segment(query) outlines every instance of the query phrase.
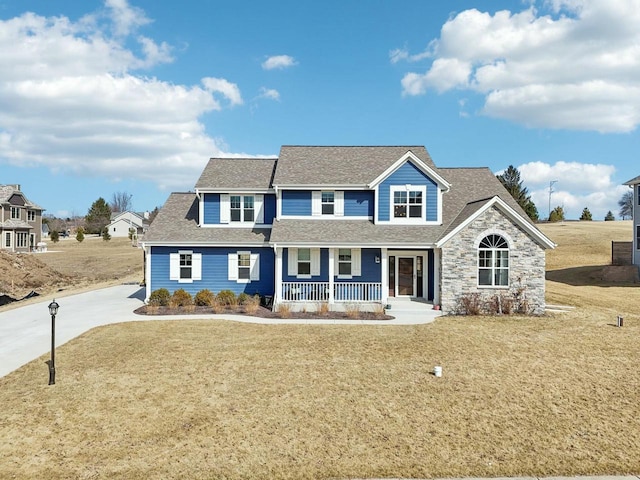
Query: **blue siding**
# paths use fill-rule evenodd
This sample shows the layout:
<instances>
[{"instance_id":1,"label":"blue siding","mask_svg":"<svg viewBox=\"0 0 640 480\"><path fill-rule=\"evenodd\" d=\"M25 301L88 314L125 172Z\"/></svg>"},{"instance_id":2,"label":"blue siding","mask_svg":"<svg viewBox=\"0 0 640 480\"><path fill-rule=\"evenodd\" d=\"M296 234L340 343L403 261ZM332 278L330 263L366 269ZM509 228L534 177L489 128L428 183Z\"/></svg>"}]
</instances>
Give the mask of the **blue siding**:
<instances>
[{"instance_id":1,"label":"blue siding","mask_svg":"<svg viewBox=\"0 0 640 480\"><path fill-rule=\"evenodd\" d=\"M265 194L264 197L263 212L264 210L264 224L272 224L276 216L276 196L271 194Z\"/></svg>"},{"instance_id":2,"label":"blue siding","mask_svg":"<svg viewBox=\"0 0 640 480\"><path fill-rule=\"evenodd\" d=\"M374 213L374 191L344 191L344 216L364 216L373 217Z\"/></svg>"},{"instance_id":3,"label":"blue siding","mask_svg":"<svg viewBox=\"0 0 640 480\"><path fill-rule=\"evenodd\" d=\"M378 207L378 219L381 221L390 221L390 187L393 186L410 184L415 185L426 185L426 221L436 221L438 209L437 200L437 184L432 180L421 172L421 171L409 161L405 163L382 182L379 186L378 196L379 202Z\"/></svg>"},{"instance_id":4,"label":"blue siding","mask_svg":"<svg viewBox=\"0 0 640 480\"><path fill-rule=\"evenodd\" d=\"M308 216L312 216L312 195L311 191L301 191L283 190L281 198L282 206L282 215Z\"/></svg>"},{"instance_id":5,"label":"blue siding","mask_svg":"<svg viewBox=\"0 0 640 480\"><path fill-rule=\"evenodd\" d=\"M282 278L284 282L308 281L311 282L328 282L328 249L321 249L320 254L320 276L313 276L309 279L298 279L297 277L288 275L288 248L283 248L283 260L282 264L283 266Z\"/></svg>"},{"instance_id":6,"label":"blue siding","mask_svg":"<svg viewBox=\"0 0 640 480\"><path fill-rule=\"evenodd\" d=\"M220 224L220 194L214 194L210 193L208 194L203 194L204 200L204 224L212 225L213 224Z\"/></svg>"},{"instance_id":7,"label":"blue siding","mask_svg":"<svg viewBox=\"0 0 640 480\"><path fill-rule=\"evenodd\" d=\"M244 292L250 294L259 293L263 295L273 295L275 287L275 258L272 248L254 248L200 247L164 247L156 246L151 248L151 291L166 287L172 294L175 290L182 288L194 295L199 291L206 288L216 293L226 289L231 290L238 294ZM176 253L180 250L188 250L202 254L202 280L189 283L182 283L170 280L169 259L171 253ZM260 254L260 280L247 283L240 283L228 280L228 254L237 252L239 250Z\"/></svg>"}]
</instances>

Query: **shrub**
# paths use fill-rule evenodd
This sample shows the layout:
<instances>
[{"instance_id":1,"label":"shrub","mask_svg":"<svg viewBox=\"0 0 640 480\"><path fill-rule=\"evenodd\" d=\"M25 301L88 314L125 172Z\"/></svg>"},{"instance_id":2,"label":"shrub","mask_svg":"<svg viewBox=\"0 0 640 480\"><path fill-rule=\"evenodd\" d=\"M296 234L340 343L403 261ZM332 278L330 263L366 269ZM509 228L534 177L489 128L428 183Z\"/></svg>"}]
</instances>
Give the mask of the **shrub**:
<instances>
[{"instance_id":1,"label":"shrub","mask_svg":"<svg viewBox=\"0 0 640 480\"><path fill-rule=\"evenodd\" d=\"M234 292L230 290L222 290L217 294L216 299L221 305L226 306L232 306L237 305L237 300L236 296Z\"/></svg>"},{"instance_id":2,"label":"shrub","mask_svg":"<svg viewBox=\"0 0 640 480\"><path fill-rule=\"evenodd\" d=\"M111 236L109 232L108 227L104 227L103 231L102 232L102 237L104 241L109 241L111 238Z\"/></svg>"},{"instance_id":3,"label":"shrub","mask_svg":"<svg viewBox=\"0 0 640 480\"><path fill-rule=\"evenodd\" d=\"M468 315L479 315L482 310L482 302L481 297L479 293L470 293L460 297L459 302L459 307L460 313Z\"/></svg>"},{"instance_id":4,"label":"shrub","mask_svg":"<svg viewBox=\"0 0 640 480\"><path fill-rule=\"evenodd\" d=\"M221 304L217 299L214 299L212 304L211 306L214 313L219 314L224 312L226 308L225 305Z\"/></svg>"},{"instance_id":5,"label":"shrub","mask_svg":"<svg viewBox=\"0 0 640 480\"><path fill-rule=\"evenodd\" d=\"M145 310L146 314L153 315L158 314L159 312L159 306L157 305L148 304Z\"/></svg>"},{"instance_id":6,"label":"shrub","mask_svg":"<svg viewBox=\"0 0 640 480\"><path fill-rule=\"evenodd\" d=\"M158 306L168 306L171 298L169 291L165 288L161 288L151 292L148 303L149 305Z\"/></svg>"},{"instance_id":7,"label":"shrub","mask_svg":"<svg viewBox=\"0 0 640 480\"><path fill-rule=\"evenodd\" d=\"M212 306L214 302L215 298L214 293L207 289L203 289L196 293L194 298L194 302L196 306Z\"/></svg>"},{"instance_id":8,"label":"shrub","mask_svg":"<svg viewBox=\"0 0 640 480\"><path fill-rule=\"evenodd\" d=\"M500 314L504 314L508 315L513 313L515 301L514 297L512 295L504 294L499 294L494 296L490 299L490 303L489 307L491 313Z\"/></svg>"},{"instance_id":9,"label":"shrub","mask_svg":"<svg viewBox=\"0 0 640 480\"><path fill-rule=\"evenodd\" d=\"M351 319L358 319L360 316L360 307L356 304L350 304L345 307L345 312L347 317Z\"/></svg>"},{"instance_id":10,"label":"shrub","mask_svg":"<svg viewBox=\"0 0 640 480\"><path fill-rule=\"evenodd\" d=\"M374 313L377 315L382 315L380 316L386 315L385 304L381 303L377 303L374 307Z\"/></svg>"},{"instance_id":11,"label":"shrub","mask_svg":"<svg viewBox=\"0 0 640 480\"><path fill-rule=\"evenodd\" d=\"M243 292L239 294L237 298L237 303L240 305L245 305L245 304L248 300L250 298L248 294L244 292Z\"/></svg>"},{"instance_id":12,"label":"shrub","mask_svg":"<svg viewBox=\"0 0 640 480\"><path fill-rule=\"evenodd\" d=\"M171 298L170 305L172 307L180 307L193 305L193 299L191 295L186 290L182 289L177 289L173 294Z\"/></svg>"},{"instance_id":13,"label":"shrub","mask_svg":"<svg viewBox=\"0 0 640 480\"><path fill-rule=\"evenodd\" d=\"M243 302L244 310L246 313L253 314L257 312L260 306L260 297L259 295L255 295L250 297L248 296L244 303Z\"/></svg>"},{"instance_id":14,"label":"shrub","mask_svg":"<svg viewBox=\"0 0 640 480\"><path fill-rule=\"evenodd\" d=\"M289 304L285 303L280 303L277 307L277 312L280 316L282 318L289 318L291 315L291 308Z\"/></svg>"},{"instance_id":15,"label":"shrub","mask_svg":"<svg viewBox=\"0 0 640 480\"><path fill-rule=\"evenodd\" d=\"M317 308L317 312L322 314L326 314L330 311L330 307L328 303L329 302L323 302L319 303Z\"/></svg>"},{"instance_id":16,"label":"shrub","mask_svg":"<svg viewBox=\"0 0 640 480\"><path fill-rule=\"evenodd\" d=\"M78 227L76 236L76 240L80 243L84 240L85 236L84 235L84 230L82 227Z\"/></svg>"}]
</instances>

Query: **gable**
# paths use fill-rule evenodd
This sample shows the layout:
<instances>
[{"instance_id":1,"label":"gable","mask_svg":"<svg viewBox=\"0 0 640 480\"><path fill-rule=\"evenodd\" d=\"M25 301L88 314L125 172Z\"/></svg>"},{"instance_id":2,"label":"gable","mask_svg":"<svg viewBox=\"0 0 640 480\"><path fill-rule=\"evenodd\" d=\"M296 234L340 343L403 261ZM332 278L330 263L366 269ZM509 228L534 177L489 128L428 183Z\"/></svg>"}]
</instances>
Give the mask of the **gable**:
<instances>
[{"instance_id":1,"label":"gable","mask_svg":"<svg viewBox=\"0 0 640 480\"><path fill-rule=\"evenodd\" d=\"M25 206L26 203L24 198L21 194L14 193L9 199L9 203L14 206Z\"/></svg>"}]
</instances>

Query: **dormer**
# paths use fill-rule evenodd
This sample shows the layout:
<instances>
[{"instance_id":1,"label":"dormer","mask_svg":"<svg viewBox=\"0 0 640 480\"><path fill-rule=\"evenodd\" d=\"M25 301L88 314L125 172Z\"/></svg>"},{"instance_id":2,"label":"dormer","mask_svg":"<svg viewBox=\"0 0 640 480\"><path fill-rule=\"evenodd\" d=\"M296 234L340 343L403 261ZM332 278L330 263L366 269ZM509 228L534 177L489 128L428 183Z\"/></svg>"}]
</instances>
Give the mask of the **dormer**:
<instances>
[{"instance_id":1,"label":"dormer","mask_svg":"<svg viewBox=\"0 0 640 480\"><path fill-rule=\"evenodd\" d=\"M198 223L200 227L263 228L269 228L273 222L276 211L276 198L271 183L276 162L274 159L238 158L211 158L196 185L196 195L198 199Z\"/></svg>"},{"instance_id":2,"label":"dormer","mask_svg":"<svg viewBox=\"0 0 640 480\"><path fill-rule=\"evenodd\" d=\"M442 225L442 194L450 190L450 185L435 169L409 150L390 166L367 186L376 192L376 201L375 224L420 225Z\"/></svg>"}]
</instances>

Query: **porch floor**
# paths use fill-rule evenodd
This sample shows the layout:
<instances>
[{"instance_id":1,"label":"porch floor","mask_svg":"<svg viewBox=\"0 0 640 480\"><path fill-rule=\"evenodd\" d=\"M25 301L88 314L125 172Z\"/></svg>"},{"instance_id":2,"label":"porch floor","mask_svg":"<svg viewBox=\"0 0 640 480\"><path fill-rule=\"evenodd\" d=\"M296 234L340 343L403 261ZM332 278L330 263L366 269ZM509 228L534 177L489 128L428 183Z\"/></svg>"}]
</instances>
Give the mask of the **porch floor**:
<instances>
[{"instance_id":1,"label":"porch floor","mask_svg":"<svg viewBox=\"0 0 640 480\"><path fill-rule=\"evenodd\" d=\"M431 321L444 313L440 310L433 310L433 303L418 299L397 297L388 297L387 303L392 307L386 312L389 314L397 318L401 318L408 323L414 323L413 320L417 323L424 323L425 318Z\"/></svg>"}]
</instances>

